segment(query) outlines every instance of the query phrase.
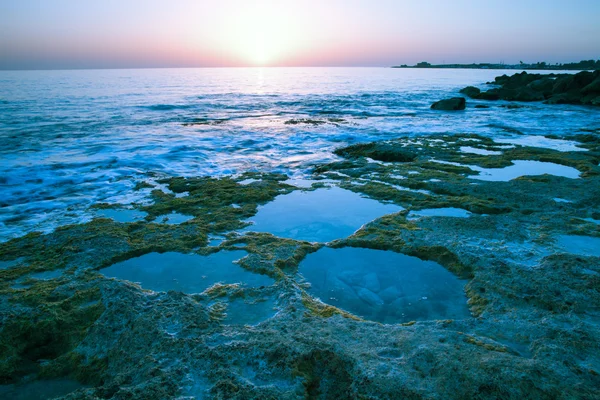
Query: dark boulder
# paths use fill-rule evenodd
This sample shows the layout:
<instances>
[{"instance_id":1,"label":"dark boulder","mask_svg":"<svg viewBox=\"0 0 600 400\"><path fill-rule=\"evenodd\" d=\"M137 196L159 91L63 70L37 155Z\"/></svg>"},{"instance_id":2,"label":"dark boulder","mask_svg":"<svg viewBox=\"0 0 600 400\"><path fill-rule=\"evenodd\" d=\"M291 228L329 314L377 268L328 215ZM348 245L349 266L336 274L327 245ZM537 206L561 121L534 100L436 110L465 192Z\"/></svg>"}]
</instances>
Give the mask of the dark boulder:
<instances>
[{"instance_id":1,"label":"dark boulder","mask_svg":"<svg viewBox=\"0 0 600 400\"><path fill-rule=\"evenodd\" d=\"M477 98L477 97L481 92L482 91L478 88L471 86L469 86L465 88L461 90L460 89L460 93L464 94L471 98Z\"/></svg>"},{"instance_id":2,"label":"dark boulder","mask_svg":"<svg viewBox=\"0 0 600 400\"><path fill-rule=\"evenodd\" d=\"M481 93L478 97L478 99L485 100L500 100L499 89L491 89L489 90Z\"/></svg>"},{"instance_id":3,"label":"dark boulder","mask_svg":"<svg viewBox=\"0 0 600 400\"><path fill-rule=\"evenodd\" d=\"M534 101L541 101L545 99L544 93L533 90L529 87L525 87L524 89L518 90L518 92L514 100L519 101L529 102Z\"/></svg>"},{"instance_id":4,"label":"dark boulder","mask_svg":"<svg viewBox=\"0 0 600 400\"><path fill-rule=\"evenodd\" d=\"M554 78L541 78L543 79L538 79L528 84L527 88L540 93L545 97L551 96L556 79Z\"/></svg>"},{"instance_id":5,"label":"dark boulder","mask_svg":"<svg viewBox=\"0 0 600 400\"><path fill-rule=\"evenodd\" d=\"M596 93L600 94L600 77L599 77L583 88L581 89L581 93L585 95Z\"/></svg>"},{"instance_id":6,"label":"dark boulder","mask_svg":"<svg viewBox=\"0 0 600 400\"><path fill-rule=\"evenodd\" d=\"M466 106L466 102L465 98L461 97L452 98L441 100L432 104L431 109L437 110L448 111L464 110Z\"/></svg>"},{"instance_id":7,"label":"dark boulder","mask_svg":"<svg viewBox=\"0 0 600 400\"><path fill-rule=\"evenodd\" d=\"M561 93L563 94L558 94L554 95L544 102L546 104L580 104L580 101L578 96L570 93Z\"/></svg>"},{"instance_id":8,"label":"dark boulder","mask_svg":"<svg viewBox=\"0 0 600 400\"><path fill-rule=\"evenodd\" d=\"M481 104L478 104L474 106L474 108L481 109L485 109L490 108L489 106Z\"/></svg>"},{"instance_id":9,"label":"dark boulder","mask_svg":"<svg viewBox=\"0 0 600 400\"><path fill-rule=\"evenodd\" d=\"M568 88L572 85L573 80L573 76L569 75L570 76L564 76L560 78L557 78L557 79L553 87L552 92L554 95L566 92Z\"/></svg>"}]
</instances>

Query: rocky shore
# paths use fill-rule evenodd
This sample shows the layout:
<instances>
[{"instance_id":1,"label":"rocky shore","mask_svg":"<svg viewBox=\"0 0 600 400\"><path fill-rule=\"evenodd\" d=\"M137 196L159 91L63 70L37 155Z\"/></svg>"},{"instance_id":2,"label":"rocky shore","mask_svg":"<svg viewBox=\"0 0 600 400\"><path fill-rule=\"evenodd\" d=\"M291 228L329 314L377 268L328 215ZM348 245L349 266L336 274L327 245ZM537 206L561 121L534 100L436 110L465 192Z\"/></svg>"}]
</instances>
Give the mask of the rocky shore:
<instances>
[{"instance_id":1,"label":"rocky shore","mask_svg":"<svg viewBox=\"0 0 600 400\"><path fill-rule=\"evenodd\" d=\"M488 82L494 88L484 91L472 86L461 89L462 93L474 99L485 100L500 100L529 102L538 101L543 101L547 104L576 104L600 106L600 70L592 72L584 71L574 74L530 74L523 72L511 76L503 75L495 78L494 82Z\"/></svg>"},{"instance_id":2,"label":"rocky shore","mask_svg":"<svg viewBox=\"0 0 600 400\"><path fill-rule=\"evenodd\" d=\"M0 244L0 393L20 393L33 385L58 386L56 394L64 399L189 399L404 398L409 399L516 398L597 398L600 385L600 256L580 249L582 243L600 243L600 132L580 132L567 138L578 146L570 151L502 143L476 135L435 135L356 145L338 149L339 162L315 166L312 186L305 188L288 183L285 174L249 174L227 178L173 178L136 187L151 192L153 204L132 206L147 215L145 220L123 223L101 217L85 224L66 226L46 235L32 234ZM319 249L381 249L436 262L464 281L469 316L386 324L357 316L326 298L314 297L299 265ZM350 236L327 243L314 243L243 231L259 206L288 193L313 190L332 185L402 207L402 211L371 221ZM250 287L242 283L216 284L200 293L154 292L135 283L104 277L102 268L146 254L172 252L208 255L231 250L247 252L238 265L245 270L272 278L272 286ZM388 290L371 275L358 277L341 272L336 279L356 287L357 299L374 310L402 296L398 290ZM575 169L577 178L528 172L512 180L485 181L486 173L510 167L523 160ZM238 323L231 317L238 306L252 307L258 304L274 304L272 312L256 324ZM413 217L420 209L465 209L469 217ZM171 211L194 217L180 224L167 224L154 219ZM514 79L499 78L508 91ZM520 75L519 82L529 80L529 75ZM117 205L97 205L109 209Z\"/></svg>"}]
</instances>

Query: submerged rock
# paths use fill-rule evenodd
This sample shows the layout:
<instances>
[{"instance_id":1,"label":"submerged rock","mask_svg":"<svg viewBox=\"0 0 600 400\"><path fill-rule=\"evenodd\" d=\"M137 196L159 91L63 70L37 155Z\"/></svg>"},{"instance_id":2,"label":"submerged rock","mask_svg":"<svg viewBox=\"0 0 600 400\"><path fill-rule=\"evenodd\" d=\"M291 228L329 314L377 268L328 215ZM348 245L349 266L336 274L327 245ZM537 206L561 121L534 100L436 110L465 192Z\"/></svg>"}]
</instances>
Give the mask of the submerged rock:
<instances>
[{"instance_id":1,"label":"submerged rock","mask_svg":"<svg viewBox=\"0 0 600 400\"><path fill-rule=\"evenodd\" d=\"M402 296L402 292L394 285L395 286L390 286L387 288L383 290L378 293L379 297L383 299L386 303L391 303L393 302L397 299Z\"/></svg>"},{"instance_id":2,"label":"submerged rock","mask_svg":"<svg viewBox=\"0 0 600 400\"><path fill-rule=\"evenodd\" d=\"M465 98L461 97L452 98L441 100L432 104L431 109L437 110L448 111L464 110L466 106L466 102Z\"/></svg>"},{"instance_id":3,"label":"submerged rock","mask_svg":"<svg viewBox=\"0 0 600 400\"><path fill-rule=\"evenodd\" d=\"M384 304L384 301L379 296L368 289L364 288L358 288L357 293L358 297L366 303L371 306L380 306Z\"/></svg>"},{"instance_id":4,"label":"submerged rock","mask_svg":"<svg viewBox=\"0 0 600 400\"><path fill-rule=\"evenodd\" d=\"M370 273L370 274L365 275L362 282L362 286L367 289L375 293L379 292L381 288L381 287L378 276L374 273Z\"/></svg>"}]
</instances>

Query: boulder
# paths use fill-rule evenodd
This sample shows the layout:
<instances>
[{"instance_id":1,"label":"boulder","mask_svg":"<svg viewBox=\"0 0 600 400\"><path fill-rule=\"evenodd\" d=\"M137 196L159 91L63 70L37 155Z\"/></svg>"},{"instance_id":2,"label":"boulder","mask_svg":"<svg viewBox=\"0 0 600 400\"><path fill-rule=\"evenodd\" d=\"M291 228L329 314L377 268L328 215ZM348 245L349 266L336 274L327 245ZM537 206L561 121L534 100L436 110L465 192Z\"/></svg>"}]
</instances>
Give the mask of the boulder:
<instances>
[{"instance_id":1,"label":"boulder","mask_svg":"<svg viewBox=\"0 0 600 400\"><path fill-rule=\"evenodd\" d=\"M567 93L562 93L564 94L560 94L554 95L544 102L546 104L576 104L580 102L577 99L577 97Z\"/></svg>"},{"instance_id":2,"label":"boulder","mask_svg":"<svg viewBox=\"0 0 600 400\"><path fill-rule=\"evenodd\" d=\"M600 105L600 94L596 93L592 93L585 96L581 99L581 103L587 105L592 105L596 106Z\"/></svg>"},{"instance_id":3,"label":"boulder","mask_svg":"<svg viewBox=\"0 0 600 400\"><path fill-rule=\"evenodd\" d=\"M355 286L360 284L361 278L360 274L356 273L355 271L351 271L345 270L338 274L337 278L346 284L350 286Z\"/></svg>"},{"instance_id":4,"label":"boulder","mask_svg":"<svg viewBox=\"0 0 600 400\"><path fill-rule=\"evenodd\" d=\"M380 291L381 288L378 276L374 273L370 273L366 275L365 275L362 281L362 285L361 286L371 291L376 293Z\"/></svg>"},{"instance_id":5,"label":"boulder","mask_svg":"<svg viewBox=\"0 0 600 400\"><path fill-rule=\"evenodd\" d=\"M325 286L327 290L332 292L337 299L340 300L348 301L348 299L355 299L356 297L353 289L347 284L334 275L336 274L328 270L326 275L326 279Z\"/></svg>"},{"instance_id":6,"label":"boulder","mask_svg":"<svg viewBox=\"0 0 600 400\"><path fill-rule=\"evenodd\" d=\"M566 92L568 87L572 84L573 80L573 76L566 76L559 78L556 80L552 90L552 94L560 94Z\"/></svg>"},{"instance_id":7,"label":"boulder","mask_svg":"<svg viewBox=\"0 0 600 400\"><path fill-rule=\"evenodd\" d=\"M474 106L474 108L481 109L485 109L490 108L489 106L481 104L478 104Z\"/></svg>"},{"instance_id":8,"label":"boulder","mask_svg":"<svg viewBox=\"0 0 600 400\"><path fill-rule=\"evenodd\" d=\"M391 286L387 288L378 293L379 297L383 299L386 303L391 303L398 299L398 298L402 296L402 292L400 292L396 286Z\"/></svg>"},{"instance_id":9,"label":"boulder","mask_svg":"<svg viewBox=\"0 0 600 400\"><path fill-rule=\"evenodd\" d=\"M525 87L517 92L517 94L514 99L514 100L519 101L529 102L534 101L540 101L545 99L545 97L543 93L533 90L529 87Z\"/></svg>"},{"instance_id":10,"label":"boulder","mask_svg":"<svg viewBox=\"0 0 600 400\"><path fill-rule=\"evenodd\" d=\"M456 97L448 99L441 100L432 104L431 109L437 110L448 111L464 110L466 106L466 102L465 98L461 97Z\"/></svg>"},{"instance_id":11,"label":"boulder","mask_svg":"<svg viewBox=\"0 0 600 400\"><path fill-rule=\"evenodd\" d=\"M596 99L600 93L600 71L584 71L574 74L528 74L524 72L510 76L503 75L495 78L494 83L502 87L481 93L475 98L483 100L500 100L529 102L546 100L546 104L582 104L597 105Z\"/></svg>"},{"instance_id":12,"label":"boulder","mask_svg":"<svg viewBox=\"0 0 600 400\"><path fill-rule=\"evenodd\" d=\"M478 88L471 86L469 86L465 88L461 90L460 89L460 93L464 94L471 98L477 98L477 97L481 92L482 91Z\"/></svg>"},{"instance_id":13,"label":"boulder","mask_svg":"<svg viewBox=\"0 0 600 400\"><path fill-rule=\"evenodd\" d=\"M510 101L515 101L518 95L518 91L516 89L512 89L506 88L502 88L498 89L497 94L498 92L499 99Z\"/></svg>"},{"instance_id":14,"label":"boulder","mask_svg":"<svg viewBox=\"0 0 600 400\"><path fill-rule=\"evenodd\" d=\"M384 301L376 294L369 290L365 288L357 288L357 294L360 299L364 302L371 306L375 307L380 306L384 304Z\"/></svg>"},{"instance_id":15,"label":"boulder","mask_svg":"<svg viewBox=\"0 0 600 400\"><path fill-rule=\"evenodd\" d=\"M491 89L487 91L479 94L478 99L485 100L500 100L499 89Z\"/></svg>"},{"instance_id":16,"label":"boulder","mask_svg":"<svg viewBox=\"0 0 600 400\"><path fill-rule=\"evenodd\" d=\"M582 89L593 82L595 78L595 74L589 71L582 71L582 72L575 74L573 78L573 87L569 89L575 89L579 90Z\"/></svg>"},{"instance_id":17,"label":"boulder","mask_svg":"<svg viewBox=\"0 0 600 400\"><path fill-rule=\"evenodd\" d=\"M581 89L581 93L585 95L593 93L597 93L600 94L600 78L597 78L589 84L585 86L585 87Z\"/></svg>"},{"instance_id":18,"label":"boulder","mask_svg":"<svg viewBox=\"0 0 600 400\"><path fill-rule=\"evenodd\" d=\"M545 97L551 96L553 89L554 85L556 82L556 78L543 78L534 81L528 84L527 88L540 93Z\"/></svg>"}]
</instances>

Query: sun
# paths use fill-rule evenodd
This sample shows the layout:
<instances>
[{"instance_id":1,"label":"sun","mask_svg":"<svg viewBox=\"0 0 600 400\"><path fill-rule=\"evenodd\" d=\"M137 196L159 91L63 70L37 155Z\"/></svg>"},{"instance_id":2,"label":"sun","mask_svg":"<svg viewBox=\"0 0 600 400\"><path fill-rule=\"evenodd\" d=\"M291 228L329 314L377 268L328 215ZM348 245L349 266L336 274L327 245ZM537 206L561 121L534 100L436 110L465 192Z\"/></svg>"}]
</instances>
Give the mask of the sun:
<instances>
[{"instance_id":1,"label":"sun","mask_svg":"<svg viewBox=\"0 0 600 400\"><path fill-rule=\"evenodd\" d=\"M228 38L226 46L229 51L243 63L252 66L268 66L280 64L289 56L299 49L303 37L298 26L293 23L294 19L289 10L285 8L285 2L275 2L265 1L257 3L237 12L229 21L227 28Z\"/></svg>"},{"instance_id":2,"label":"sun","mask_svg":"<svg viewBox=\"0 0 600 400\"><path fill-rule=\"evenodd\" d=\"M256 66L264 66L275 60L279 50L274 45L264 33L260 32L245 44L245 48L242 52L245 58L250 62Z\"/></svg>"}]
</instances>

